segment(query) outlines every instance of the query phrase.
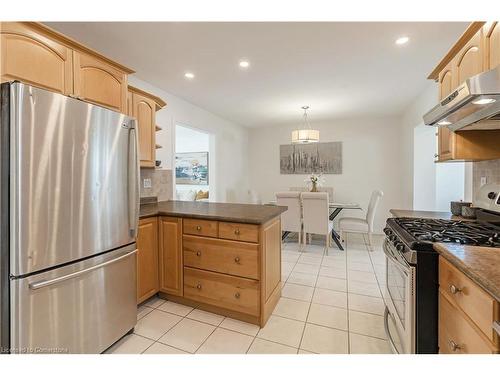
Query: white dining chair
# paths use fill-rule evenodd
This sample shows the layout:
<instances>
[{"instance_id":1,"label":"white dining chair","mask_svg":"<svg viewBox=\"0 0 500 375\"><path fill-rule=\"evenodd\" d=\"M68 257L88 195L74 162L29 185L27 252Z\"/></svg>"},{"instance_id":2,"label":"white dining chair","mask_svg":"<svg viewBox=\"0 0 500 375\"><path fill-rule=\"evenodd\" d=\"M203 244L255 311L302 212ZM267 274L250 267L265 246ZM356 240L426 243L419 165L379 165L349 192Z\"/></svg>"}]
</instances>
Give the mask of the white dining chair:
<instances>
[{"instance_id":1,"label":"white dining chair","mask_svg":"<svg viewBox=\"0 0 500 375\"><path fill-rule=\"evenodd\" d=\"M344 241L344 233L349 232L367 234L368 238L368 242L371 248L372 243L373 225L376 211L379 203L384 194L381 190L376 190L372 192L372 193L365 218L344 217L339 220L339 227L341 240Z\"/></svg>"},{"instance_id":2,"label":"white dining chair","mask_svg":"<svg viewBox=\"0 0 500 375\"><path fill-rule=\"evenodd\" d=\"M282 231L293 232L298 233L299 252L302 247L301 235L302 237L302 214L300 196L300 192L284 191L286 192L276 192L276 204L279 206L286 206L288 209L281 216L281 221Z\"/></svg>"},{"instance_id":3,"label":"white dining chair","mask_svg":"<svg viewBox=\"0 0 500 375\"><path fill-rule=\"evenodd\" d=\"M333 224L329 219L329 204L328 193L324 192L303 192L301 196L303 215L303 228L305 243L307 243L307 235L314 234L325 235L325 251L328 255L328 248L331 244L331 233L333 228Z\"/></svg>"}]
</instances>

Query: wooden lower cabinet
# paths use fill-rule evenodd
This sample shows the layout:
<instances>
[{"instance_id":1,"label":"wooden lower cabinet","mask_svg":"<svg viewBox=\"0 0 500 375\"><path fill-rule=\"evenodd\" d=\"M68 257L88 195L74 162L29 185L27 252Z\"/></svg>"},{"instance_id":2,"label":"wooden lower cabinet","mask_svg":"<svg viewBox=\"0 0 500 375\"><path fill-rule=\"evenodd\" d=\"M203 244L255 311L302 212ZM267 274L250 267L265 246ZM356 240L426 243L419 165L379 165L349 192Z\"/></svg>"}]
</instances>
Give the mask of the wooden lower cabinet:
<instances>
[{"instance_id":1,"label":"wooden lower cabinet","mask_svg":"<svg viewBox=\"0 0 500 375\"><path fill-rule=\"evenodd\" d=\"M157 217L153 217L139 220L139 226L137 240L137 247L138 251L137 256L137 302L138 304L144 301L154 295L159 291L158 262L158 221Z\"/></svg>"},{"instance_id":2,"label":"wooden lower cabinet","mask_svg":"<svg viewBox=\"0 0 500 375\"><path fill-rule=\"evenodd\" d=\"M185 218L160 217L160 291L168 299L259 325L263 327L269 318L281 295L281 224L279 216L261 225L232 223L214 220L205 220Z\"/></svg>"},{"instance_id":3,"label":"wooden lower cabinet","mask_svg":"<svg viewBox=\"0 0 500 375\"><path fill-rule=\"evenodd\" d=\"M159 217L159 249L160 291L172 295L179 296L183 296L183 271L182 248L182 219L171 217Z\"/></svg>"},{"instance_id":4,"label":"wooden lower cabinet","mask_svg":"<svg viewBox=\"0 0 500 375\"><path fill-rule=\"evenodd\" d=\"M500 319L500 304L471 279L440 255L439 264L439 352L451 354L465 354L498 353L500 349L500 341L498 335L493 328L493 322Z\"/></svg>"}]
</instances>

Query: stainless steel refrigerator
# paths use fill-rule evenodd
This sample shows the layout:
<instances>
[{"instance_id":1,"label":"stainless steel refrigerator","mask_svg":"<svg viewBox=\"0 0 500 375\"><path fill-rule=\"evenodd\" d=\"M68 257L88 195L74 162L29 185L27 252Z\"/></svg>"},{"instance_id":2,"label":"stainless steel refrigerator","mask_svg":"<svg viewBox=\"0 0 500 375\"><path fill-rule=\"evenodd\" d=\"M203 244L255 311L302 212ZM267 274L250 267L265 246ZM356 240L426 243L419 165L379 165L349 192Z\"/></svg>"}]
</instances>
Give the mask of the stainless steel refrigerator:
<instances>
[{"instance_id":1,"label":"stainless steel refrigerator","mask_svg":"<svg viewBox=\"0 0 500 375\"><path fill-rule=\"evenodd\" d=\"M139 204L139 171L137 133L134 119L125 115L58 94L17 82L1 84L0 173L0 231L1 235L0 272L0 346L3 352L80 353L101 353L136 325L136 240Z\"/></svg>"}]
</instances>

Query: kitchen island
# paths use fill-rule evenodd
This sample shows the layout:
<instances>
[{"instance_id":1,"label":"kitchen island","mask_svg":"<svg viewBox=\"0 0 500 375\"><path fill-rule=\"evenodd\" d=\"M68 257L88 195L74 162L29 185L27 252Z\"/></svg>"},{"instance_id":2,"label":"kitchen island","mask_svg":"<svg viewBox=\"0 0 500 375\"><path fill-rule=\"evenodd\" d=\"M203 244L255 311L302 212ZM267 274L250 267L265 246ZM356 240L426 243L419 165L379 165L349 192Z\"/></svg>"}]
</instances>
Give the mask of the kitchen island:
<instances>
[{"instance_id":1,"label":"kitchen island","mask_svg":"<svg viewBox=\"0 0 500 375\"><path fill-rule=\"evenodd\" d=\"M169 300L259 325L263 327L274 309L281 295L281 226L280 217L287 207L261 205L178 201L166 201L141 205L138 241L138 303L159 292L160 296Z\"/></svg>"}]
</instances>

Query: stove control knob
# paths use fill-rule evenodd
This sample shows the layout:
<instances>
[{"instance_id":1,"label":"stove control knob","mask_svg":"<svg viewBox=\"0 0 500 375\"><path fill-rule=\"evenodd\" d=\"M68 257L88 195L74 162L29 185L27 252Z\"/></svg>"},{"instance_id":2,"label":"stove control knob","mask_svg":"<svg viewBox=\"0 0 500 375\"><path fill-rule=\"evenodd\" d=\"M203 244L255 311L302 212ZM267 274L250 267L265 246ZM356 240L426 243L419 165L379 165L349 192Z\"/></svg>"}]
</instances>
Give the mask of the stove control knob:
<instances>
[{"instance_id":1,"label":"stove control knob","mask_svg":"<svg viewBox=\"0 0 500 375\"><path fill-rule=\"evenodd\" d=\"M494 192L489 192L487 196L488 198L492 200L493 199L496 197L496 193Z\"/></svg>"},{"instance_id":2,"label":"stove control knob","mask_svg":"<svg viewBox=\"0 0 500 375\"><path fill-rule=\"evenodd\" d=\"M395 246L398 251L402 252L404 249L404 244L401 242L396 242Z\"/></svg>"},{"instance_id":3,"label":"stove control knob","mask_svg":"<svg viewBox=\"0 0 500 375\"><path fill-rule=\"evenodd\" d=\"M392 234L390 235L389 235L388 239L392 242L393 242L397 239L396 235Z\"/></svg>"},{"instance_id":4,"label":"stove control knob","mask_svg":"<svg viewBox=\"0 0 500 375\"><path fill-rule=\"evenodd\" d=\"M387 228L383 228L385 229L383 230L386 235L391 235L393 233L391 229Z\"/></svg>"}]
</instances>

